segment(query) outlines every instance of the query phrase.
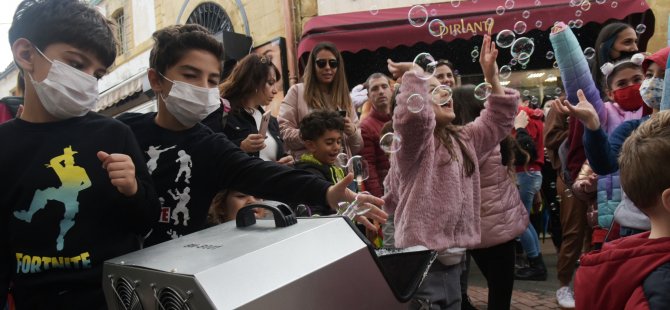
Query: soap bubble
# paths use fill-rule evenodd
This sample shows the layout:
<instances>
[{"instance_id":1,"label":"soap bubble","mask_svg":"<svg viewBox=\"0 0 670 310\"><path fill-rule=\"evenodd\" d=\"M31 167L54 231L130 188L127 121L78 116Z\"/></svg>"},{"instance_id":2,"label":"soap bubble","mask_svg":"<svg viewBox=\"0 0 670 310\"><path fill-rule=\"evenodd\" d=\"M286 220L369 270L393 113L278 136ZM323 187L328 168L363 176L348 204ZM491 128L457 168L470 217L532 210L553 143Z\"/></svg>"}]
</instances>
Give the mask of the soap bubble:
<instances>
[{"instance_id":1,"label":"soap bubble","mask_svg":"<svg viewBox=\"0 0 670 310\"><path fill-rule=\"evenodd\" d=\"M518 63L518 59L514 58L511 59L509 64L512 66L514 66Z\"/></svg>"},{"instance_id":2,"label":"soap bubble","mask_svg":"<svg viewBox=\"0 0 670 310\"><path fill-rule=\"evenodd\" d=\"M600 5L605 3L607 1L605 0L596 0L596 3Z\"/></svg>"},{"instance_id":3,"label":"soap bubble","mask_svg":"<svg viewBox=\"0 0 670 310\"><path fill-rule=\"evenodd\" d=\"M575 10L575 15L576 17L580 17L582 15L582 11L581 10L577 10L576 12Z\"/></svg>"},{"instance_id":4,"label":"soap bubble","mask_svg":"<svg viewBox=\"0 0 670 310\"><path fill-rule=\"evenodd\" d=\"M613 1L611 4L611 5L612 8L616 8L618 6L618 2L617 1Z\"/></svg>"},{"instance_id":5,"label":"soap bubble","mask_svg":"<svg viewBox=\"0 0 670 310\"><path fill-rule=\"evenodd\" d=\"M641 34L645 32L646 30L646 25L642 24L638 24L640 25L637 25L635 29L636 31L636 33Z\"/></svg>"},{"instance_id":6,"label":"soap bubble","mask_svg":"<svg viewBox=\"0 0 670 310\"><path fill-rule=\"evenodd\" d=\"M395 153L399 151L401 147L401 140L400 136L394 133L390 132L383 135L380 140L380 147L384 152L389 153Z\"/></svg>"},{"instance_id":7,"label":"soap bubble","mask_svg":"<svg viewBox=\"0 0 670 310\"><path fill-rule=\"evenodd\" d=\"M441 106L447 104L452 98L453 91L452 90L449 86L445 85L440 85L433 90L431 94L434 103Z\"/></svg>"},{"instance_id":8,"label":"soap bubble","mask_svg":"<svg viewBox=\"0 0 670 310\"><path fill-rule=\"evenodd\" d=\"M521 67L524 71L527 67L527 63L523 63Z\"/></svg>"},{"instance_id":9,"label":"soap bubble","mask_svg":"<svg viewBox=\"0 0 670 310\"><path fill-rule=\"evenodd\" d=\"M591 7L591 2L589 1L583 1L581 5L581 10L584 11L588 11Z\"/></svg>"},{"instance_id":10,"label":"soap bubble","mask_svg":"<svg viewBox=\"0 0 670 310\"><path fill-rule=\"evenodd\" d=\"M595 55L596 52L594 48L590 47L587 47L583 52L585 57L588 59L592 59Z\"/></svg>"},{"instance_id":11,"label":"soap bubble","mask_svg":"<svg viewBox=\"0 0 670 310\"><path fill-rule=\"evenodd\" d=\"M530 103L533 105L537 105L539 102L539 98L534 96L532 97L531 98Z\"/></svg>"},{"instance_id":12,"label":"soap bubble","mask_svg":"<svg viewBox=\"0 0 670 310\"><path fill-rule=\"evenodd\" d=\"M440 37L444 34L441 32L445 31L446 27L443 21L439 19L433 19L429 24L428 26L429 32L432 36L436 37Z\"/></svg>"},{"instance_id":13,"label":"soap bubble","mask_svg":"<svg viewBox=\"0 0 670 310\"><path fill-rule=\"evenodd\" d=\"M529 63L530 59L530 57L525 57L527 58L520 59L518 60L519 64L521 64L523 69L525 69L525 66Z\"/></svg>"},{"instance_id":14,"label":"soap bubble","mask_svg":"<svg viewBox=\"0 0 670 310\"><path fill-rule=\"evenodd\" d=\"M492 86L490 83L484 82L478 85L477 85L474 91L474 95L476 99L481 100L486 100L490 95L492 91Z\"/></svg>"},{"instance_id":15,"label":"soap bubble","mask_svg":"<svg viewBox=\"0 0 670 310\"><path fill-rule=\"evenodd\" d=\"M451 3L452 6L454 7L458 7L460 6L461 0L452 0Z\"/></svg>"},{"instance_id":16,"label":"soap bubble","mask_svg":"<svg viewBox=\"0 0 670 310\"><path fill-rule=\"evenodd\" d=\"M350 158L347 164L347 168L348 172L353 174L356 181L359 182L367 180L369 178L368 163L363 157L359 155L355 155Z\"/></svg>"},{"instance_id":17,"label":"soap bubble","mask_svg":"<svg viewBox=\"0 0 670 310\"><path fill-rule=\"evenodd\" d=\"M518 34L522 34L522 33L526 32L527 26L525 22L523 21L517 21L514 26L514 32Z\"/></svg>"},{"instance_id":18,"label":"soap bubble","mask_svg":"<svg viewBox=\"0 0 670 310\"><path fill-rule=\"evenodd\" d=\"M496 38L496 42L499 47L504 48L510 47L514 42L515 38L515 35L513 31L506 29L498 33L497 37Z\"/></svg>"},{"instance_id":19,"label":"soap bubble","mask_svg":"<svg viewBox=\"0 0 670 310\"><path fill-rule=\"evenodd\" d=\"M499 77L502 79L508 79L510 76L512 72L512 70L510 66L508 65L503 65L500 69Z\"/></svg>"},{"instance_id":20,"label":"soap bubble","mask_svg":"<svg viewBox=\"0 0 670 310\"><path fill-rule=\"evenodd\" d=\"M436 9L431 9L430 14L431 16L435 16L437 13Z\"/></svg>"},{"instance_id":21,"label":"soap bubble","mask_svg":"<svg viewBox=\"0 0 670 310\"><path fill-rule=\"evenodd\" d=\"M548 51L546 54L546 59L550 60L554 58L554 52L552 51Z\"/></svg>"},{"instance_id":22,"label":"soap bubble","mask_svg":"<svg viewBox=\"0 0 670 310\"><path fill-rule=\"evenodd\" d=\"M517 39L516 39L512 45L511 50L511 54L513 58L516 58L521 61L530 58L534 50L534 45L533 41L526 37L522 37Z\"/></svg>"},{"instance_id":23,"label":"soap bubble","mask_svg":"<svg viewBox=\"0 0 670 310\"><path fill-rule=\"evenodd\" d=\"M372 5L374 6L371 6L369 10L372 15L377 15L379 11L378 7L376 5Z\"/></svg>"},{"instance_id":24,"label":"soap bubble","mask_svg":"<svg viewBox=\"0 0 670 310\"><path fill-rule=\"evenodd\" d=\"M574 24L574 28L580 29L583 25L583 20L579 19L575 20Z\"/></svg>"},{"instance_id":25,"label":"soap bubble","mask_svg":"<svg viewBox=\"0 0 670 310\"><path fill-rule=\"evenodd\" d=\"M542 5L540 0L535 0L535 6L541 6Z\"/></svg>"},{"instance_id":26,"label":"soap bubble","mask_svg":"<svg viewBox=\"0 0 670 310\"><path fill-rule=\"evenodd\" d=\"M424 103L424 98L419 94L413 94L408 97L407 102L407 107L409 111L413 113L417 113L423 110L425 104Z\"/></svg>"},{"instance_id":27,"label":"soap bubble","mask_svg":"<svg viewBox=\"0 0 670 310\"><path fill-rule=\"evenodd\" d=\"M553 65L553 69L554 68L558 69L559 67L558 63L556 62L558 61L554 61Z\"/></svg>"},{"instance_id":28,"label":"soap bubble","mask_svg":"<svg viewBox=\"0 0 670 310\"><path fill-rule=\"evenodd\" d=\"M530 95L530 91L529 90L525 90L522 92L523 96L528 96Z\"/></svg>"},{"instance_id":29,"label":"soap bubble","mask_svg":"<svg viewBox=\"0 0 670 310\"><path fill-rule=\"evenodd\" d=\"M498 6L496 9L496 14L499 15L503 15L505 11L505 8L502 6Z\"/></svg>"},{"instance_id":30,"label":"soap bubble","mask_svg":"<svg viewBox=\"0 0 670 310\"><path fill-rule=\"evenodd\" d=\"M523 10L522 16L524 19L528 19L530 16L530 11L526 10L524 12Z\"/></svg>"},{"instance_id":31,"label":"soap bubble","mask_svg":"<svg viewBox=\"0 0 670 310\"><path fill-rule=\"evenodd\" d=\"M433 57L433 56L428 53L419 53L415 58L412 66L412 70L417 77L423 80L428 80L434 75L437 63Z\"/></svg>"},{"instance_id":32,"label":"soap bubble","mask_svg":"<svg viewBox=\"0 0 670 310\"><path fill-rule=\"evenodd\" d=\"M409 10L408 14L408 18L411 25L415 27L422 27L427 22L428 18L428 13L425 7L421 5L415 5Z\"/></svg>"},{"instance_id":33,"label":"soap bubble","mask_svg":"<svg viewBox=\"0 0 670 310\"><path fill-rule=\"evenodd\" d=\"M537 20L535 24L535 25L537 28L541 28L543 23L542 22L541 20Z\"/></svg>"},{"instance_id":34,"label":"soap bubble","mask_svg":"<svg viewBox=\"0 0 670 310\"><path fill-rule=\"evenodd\" d=\"M560 87L556 87L554 91L555 91L555 93L557 96L561 94L562 93L562 89Z\"/></svg>"},{"instance_id":35,"label":"soap bubble","mask_svg":"<svg viewBox=\"0 0 670 310\"><path fill-rule=\"evenodd\" d=\"M515 3L513 0L506 0L504 4L505 9L512 9L514 7Z\"/></svg>"},{"instance_id":36,"label":"soap bubble","mask_svg":"<svg viewBox=\"0 0 670 310\"><path fill-rule=\"evenodd\" d=\"M583 0L570 0L570 4L569 2L570 7L573 7L581 5L581 4Z\"/></svg>"},{"instance_id":37,"label":"soap bubble","mask_svg":"<svg viewBox=\"0 0 670 310\"><path fill-rule=\"evenodd\" d=\"M479 56L479 51L475 49L476 50L472 50L471 53L471 57L474 58L478 58Z\"/></svg>"},{"instance_id":38,"label":"soap bubble","mask_svg":"<svg viewBox=\"0 0 670 310\"><path fill-rule=\"evenodd\" d=\"M347 164L348 164L349 158L348 154L344 153L339 153L336 157L335 164L340 167L345 168L346 168Z\"/></svg>"},{"instance_id":39,"label":"soap bubble","mask_svg":"<svg viewBox=\"0 0 670 310\"><path fill-rule=\"evenodd\" d=\"M570 20L567 24L568 27L571 28L575 28L575 22L574 20Z\"/></svg>"}]
</instances>

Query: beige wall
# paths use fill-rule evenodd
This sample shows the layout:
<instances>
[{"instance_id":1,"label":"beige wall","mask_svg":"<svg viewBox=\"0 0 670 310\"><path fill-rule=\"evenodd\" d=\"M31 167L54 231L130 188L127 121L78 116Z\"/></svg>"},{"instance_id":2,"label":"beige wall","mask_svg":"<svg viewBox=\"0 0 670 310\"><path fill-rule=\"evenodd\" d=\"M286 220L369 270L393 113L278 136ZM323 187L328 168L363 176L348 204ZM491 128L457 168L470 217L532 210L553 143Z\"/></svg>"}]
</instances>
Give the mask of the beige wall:
<instances>
[{"instance_id":1,"label":"beige wall","mask_svg":"<svg viewBox=\"0 0 670 310\"><path fill-rule=\"evenodd\" d=\"M646 0L654 12L655 20L655 25L654 34L649 43L646 50L652 53L662 48L667 46L668 28L668 17L670 14L670 0Z\"/></svg>"},{"instance_id":2,"label":"beige wall","mask_svg":"<svg viewBox=\"0 0 670 310\"><path fill-rule=\"evenodd\" d=\"M377 9L384 9L411 6L417 4L422 4L436 2L447 2L448 0L439 1L429 0L414 0L410 1L406 0L386 0L382 1L376 0L362 0L350 1L328 0L318 0L318 15L323 15L343 13L371 10L374 6ZM495 1L493 0L482 0L485 1Z\"/></svg>"}]
</instances>

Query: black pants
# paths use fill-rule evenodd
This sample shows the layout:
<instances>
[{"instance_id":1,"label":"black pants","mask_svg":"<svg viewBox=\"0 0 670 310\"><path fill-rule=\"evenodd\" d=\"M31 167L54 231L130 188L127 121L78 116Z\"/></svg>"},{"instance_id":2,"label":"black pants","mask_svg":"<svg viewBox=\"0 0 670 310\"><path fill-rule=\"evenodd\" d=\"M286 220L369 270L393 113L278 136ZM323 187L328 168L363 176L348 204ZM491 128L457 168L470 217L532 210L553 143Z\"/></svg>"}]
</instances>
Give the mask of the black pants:
<instances>
[{"instance_id":1,"label":"black pants","mask_svg":"<svg viewBox=\"0 0 670 310\"><path fill-rule=\"evenodd\" d=\"M505 243L487 248L472 250L470 252L477 265L482 272L487 281L488 289L488 309L492 310L505 309L510 309L511 300L514 280L514 266L515 260L514 239Z\"/></svg>"}]
</instances>

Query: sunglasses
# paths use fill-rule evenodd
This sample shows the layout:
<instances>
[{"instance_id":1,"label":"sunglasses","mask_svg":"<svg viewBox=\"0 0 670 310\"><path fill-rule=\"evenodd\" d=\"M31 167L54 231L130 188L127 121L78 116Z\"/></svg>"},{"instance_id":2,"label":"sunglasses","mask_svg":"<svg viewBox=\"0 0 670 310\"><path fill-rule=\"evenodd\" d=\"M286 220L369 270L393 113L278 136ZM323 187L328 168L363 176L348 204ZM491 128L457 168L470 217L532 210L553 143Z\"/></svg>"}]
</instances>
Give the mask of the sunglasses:
<instances>
[{"instance_id":1,"label":"sunglasses","mask_svg":"<svg viewBox=\"0 0 670 310\"><path fill-rule=\"evenodd\" d=\"M330 68L334 68L333 69L338 67L339 63L337 59L327 59L329 60L323 59L317 59L315 62L315 63L318 67L322 69L326 67L326 65L329 65Z\"/></svg>"}]
</instances>

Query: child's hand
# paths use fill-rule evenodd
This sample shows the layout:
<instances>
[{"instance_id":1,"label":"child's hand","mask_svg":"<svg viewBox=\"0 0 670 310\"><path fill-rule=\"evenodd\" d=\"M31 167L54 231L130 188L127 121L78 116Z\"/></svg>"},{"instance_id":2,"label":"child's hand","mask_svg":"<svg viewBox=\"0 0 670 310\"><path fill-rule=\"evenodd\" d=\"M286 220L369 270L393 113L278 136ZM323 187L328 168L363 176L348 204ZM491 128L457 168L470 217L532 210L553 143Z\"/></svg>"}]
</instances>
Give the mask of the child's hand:
<instances>
[{"instance_id":1,"label":"child's hand","mask_svg":"<svg viewBox=\"0 0 670 310\"><path fill-rule=\"evenodd\" d=\"M266 146L264 142L266 137L259 134L250 134L249 136L240 143L240 147L244 152L248 153L252 153L257 152L265 148Z\"/></svg>"},{"instance_id":2,"label":"child's hand","mask_svg":"<svg viewBox=\"0 0 670 310\"><path fill-rule=\"evenodd\" d=\"M498 67L496 61L498 51L496 47L494 42L492 42L491 37L487 35L484 35L484 39L482 44L480 56L480 64L486 81L492 84L498 80Z\"/></svg>"},{"instance_id":3,"label":"child's hand","mask_svg":"<svg viewBox=\"0 0 670 310\"><path fill-rule=\"evenodd\" d=\"M566 113L580 120L584 125L587 129L594 131L600 129L600 124L597 112L595 110L592 104L586 100L585 96L581 88L577 93L579 100L578 104L576 106L572 106L567 100L560 104L556 104L558 100L551 106L554 108L563 113Z\"/></svg>"},{"instance_id":4,"label":"child's hand","mask_svg":"<svg viewBox=\"0 0 670 310\"><path fill-rule=\"evenodd\" d=\"M347 188L347 187L354 179L353 174L349 173L344 179L332 186L330 186L327 192L327 200L332 209L337 209L338 203L343 201L350 202L357 199L360 204L371 209L363 216L356 217L357 221L370 229L375 229L375 225L368 220L367 217L381 223L385 223L388 217L387 213L380 209L384 202L383 200L374 196L367 194L357 194Z\"/></svg>"},{"instance_id":5,"label":"child's hand","mask_svg":"<svg viewBox=\"0 0 670 310\"><path fill-rule=\"evenodd\" d=\"M524 128L528 125L529 121L529 119L527 113L524 111L520 111L515 118L514 123L514 127L515 129Z\"/></svg>"},{"instance_id":6,"label":"child's hand","mask_svg":"<svg viewBox=\"0 0 670 310\"><path fill-rule=\"evenodd\" d=\"M103 163L102 167L107 171L113 187L114 185L120 193L128 197L133 195L138 191L138 186L135 174L135 167L133 161L128 155L122 154L109 154L100 150L97 154L98 159Z\"/></svg>"},{"instance_id":7,"label":"child's hand","mask_svg":"<svg viewBox=\"0 0 670 310\"><path fill-rule=\"evenodd\" d=\"M551 33L553 34L558 33L567 29L567 25L565 23L561 22L559 22L553 27L552 28Z\"/></svg>"},{"instance_id":8,"label":"child's hand","mask_svg":"<svg viewBox=\"0 0 670 310\"><path fill-rule=\"evenodd\" d=\"M390 59L387 59L387 66L389 71L394 79L397 79L402 77L405 72L412 70L413 64L410 62L397 62L399 63L394 62ZM421 68L417 66L417 70L421 70Z\"/></svg>"}]
</instances>

